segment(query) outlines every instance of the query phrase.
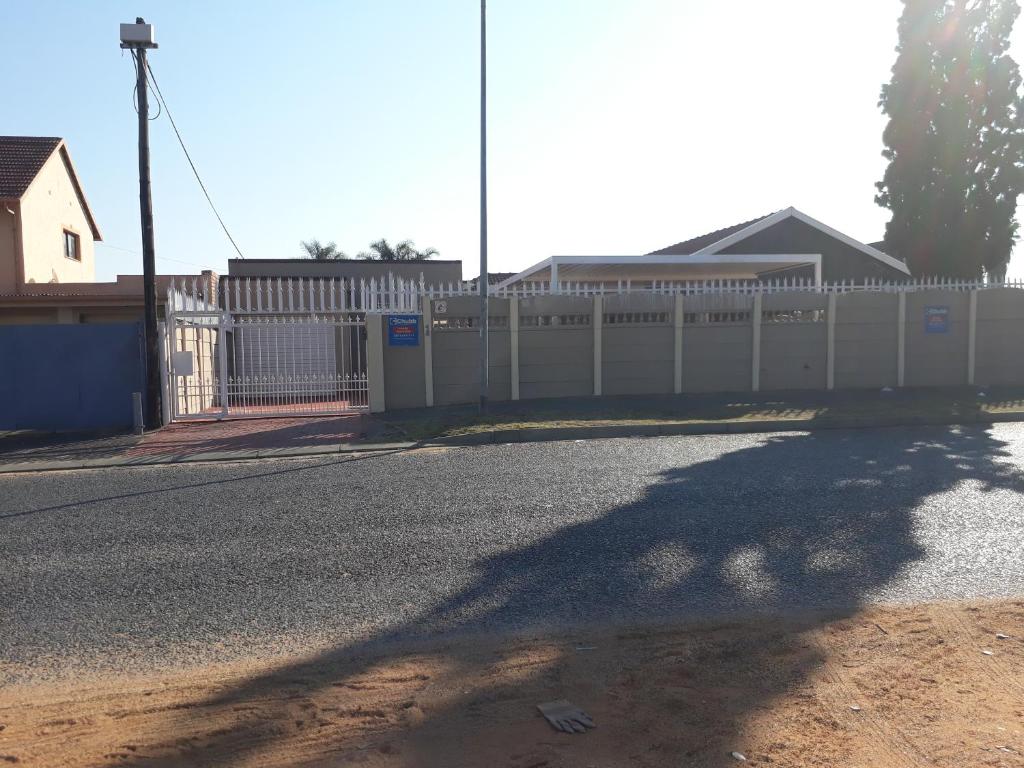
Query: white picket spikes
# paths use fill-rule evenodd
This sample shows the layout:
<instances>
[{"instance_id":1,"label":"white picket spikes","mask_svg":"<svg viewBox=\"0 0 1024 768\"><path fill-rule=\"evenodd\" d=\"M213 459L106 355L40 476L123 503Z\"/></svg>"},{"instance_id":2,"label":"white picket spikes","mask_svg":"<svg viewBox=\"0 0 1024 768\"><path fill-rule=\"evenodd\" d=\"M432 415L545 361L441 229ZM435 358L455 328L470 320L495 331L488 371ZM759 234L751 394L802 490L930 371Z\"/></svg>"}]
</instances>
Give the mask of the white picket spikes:
<instances>
[{"instance_id":1,"label":"white picket spikes","mask_svg":"<svg viewBox=\"0 0 1024 768\"><path fill-rule=\"evenodd\" d=\"M479 296L480 284L461 281L428 285L422 272L417 280L389 274L368 279L300 278L245 278L221 277L218 291L209 296L209 287L197 277L172 277L168 282L166 296L168 304L174 311L195 313L226 312L232 315L298 315L358 312L419 312L423 300L462 296ZM861 292L970 291L1000 288L1024 290L1024 281L984 281L928 276L896 282L873 278L857 283L847 279L820 284L810 278L789 276L761 281L729 279L689 281L658 281L636 285L630 279L601 283L564 280L553 288L550 282L533 281L505 287L490 286L490 293L497 298L543 296L581 296L642 294L668 296L681 295L751 295L786 292L840 293Z\"/></svg>"}]
</instances>

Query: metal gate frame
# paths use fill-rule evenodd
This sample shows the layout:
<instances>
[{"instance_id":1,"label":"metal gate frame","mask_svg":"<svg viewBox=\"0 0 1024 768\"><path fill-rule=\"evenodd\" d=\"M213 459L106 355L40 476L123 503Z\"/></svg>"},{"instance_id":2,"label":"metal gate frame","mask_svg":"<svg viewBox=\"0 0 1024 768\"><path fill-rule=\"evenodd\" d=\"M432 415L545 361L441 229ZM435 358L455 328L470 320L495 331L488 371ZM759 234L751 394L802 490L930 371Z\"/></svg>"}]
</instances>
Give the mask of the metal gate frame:
<instances>
[{"instance_id":1,"label":"metal gate frame","mask_svg":"<svg viewBox=\"0 0 1024 768\"><path fill-rule=\"evenodd\" d=\"M165 347L169 420L180 421L257 417L338 415L368 411L369 385L367 374L365 316L353 312L331 316L253 317L233 318L224 312L182 311L169 313L165 327Z\"/></svg>"},{"instance_id":2,"label":"metal gate frame","mask_svg":"<svg viewBox=\"0 0 1024 768\"><path fill-rule=\"evenodd\" d=\"M370 411L370 376L384 375L367 358L367 317L390 312L419 313L420 297L426 293L421 274L419 284L389 275L387 279L321 278L235 278L204 275L179 284L172 278L167 290L166 321L162 325L162 365L165 421L251 417L335 415ZM243 339L255 335L256 347L247 347Z\"/></svg>"}]
</instances>

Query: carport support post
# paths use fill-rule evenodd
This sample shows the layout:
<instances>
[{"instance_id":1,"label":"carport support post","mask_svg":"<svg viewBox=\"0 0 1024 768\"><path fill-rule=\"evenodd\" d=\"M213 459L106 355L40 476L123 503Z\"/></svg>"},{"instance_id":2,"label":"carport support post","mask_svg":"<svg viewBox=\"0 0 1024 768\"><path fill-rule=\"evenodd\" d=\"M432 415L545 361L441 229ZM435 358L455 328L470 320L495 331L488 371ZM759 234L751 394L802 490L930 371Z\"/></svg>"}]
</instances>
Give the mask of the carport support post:
<instances>
[{"instance_id":1,"label":"carport support post","mask_svg":"<svg viewBox=\"0 0 1024 768\"><path fill-rule=\"evenodd\" d=\"M905 380L905 347L906 325L906 292L901 289L898 293L897 330L897 387L903 387Z\"/></svg>"},{"instance_id":2,"label":"carport support post","mask_svg":"<svg viewBox=\"0 0 1024 768\"><path fill-rule=\"evenodd\" d=\"M835 387L835 357L836 345L835 338L837 303L837 295L834 291L828 294L827 309L827 345L826 349L827 359L826 363L827 377L827 389L832 391Z\"/></svg>"},{"instance_id":3,"label":"carport support post","mask_svg":"<svg viewBox=\"0 0 1024 768\"><path fill-rule=\"evenodd\" d=\"M682 375L683 369L682 350L683 323L684 319L683 294L676 294L674 300L674 393L679 395L682 391Z\"/></svg>"},{"instance_id":4,"label":"carport support post","mask_svg":"<svg viewBox=\"0 0 1024 768\"><path fill-rule=\"evenodd\" d=\"M975 384L976 358L977 315L978 295L978 290L971 290L969 297L969 317L968 342L967 383L972 386Z\"/></svg>"},{"instance_id":5,"label":"carport support post","mask_svg":"<svg viewBox=\"0 0 1024 768\"><path fill-rule=\"evenodd\" d=\"M368 391L368 405L371 413L380 413L386 410L384 379L383 348L383 330L385 318L382 314L368 314L366 316L366 329L367 335L366 344Z\"/></svg>"},{"instance_id":6,"label":"carport support post","mask_svg":"<svg viewBox=\"0 0 1024 768\"><path fill-rule=\"evenodd\" d=\"M425 381L425 405L431 408L434 404L433 372L432 355L432 299L428 296L422 296L422 313Z\"/></svg>"},{"instance_id":7,"label":"carport support post","mask_svg":"<svg viewBox=\"0 0 1024 768\"><path fill-rule=\"evenodd\" d=\"M758 392L760 388L760 368L761 346L761 327L763 295L757 292L753 297L752 320L752 372L751 386L753 392Z\"/></svg>"},{"instance_id":8,"label":"carport support post","mask_svg":"<svg viewBox=\"0 0 1024 768\"><path fill-rule=\"evenodd\" d=\"M513 295L509 300L510 355L510 367L511 399L517 402L520 398L520 375L519 352L519 319L520 301L518 295Z\"/></svg>"},{"instance_id":9,"label":"carport support post","mask_svg":"<svg viewBox=\"0 0 1024 768\"><path fill-rule=\"evenodd\" d=\"M593 393L596 397L602 394L602 332L603 310L603 297L596 294L593 298L592 322L593 330Z\"/></svg>"}]
</instances>

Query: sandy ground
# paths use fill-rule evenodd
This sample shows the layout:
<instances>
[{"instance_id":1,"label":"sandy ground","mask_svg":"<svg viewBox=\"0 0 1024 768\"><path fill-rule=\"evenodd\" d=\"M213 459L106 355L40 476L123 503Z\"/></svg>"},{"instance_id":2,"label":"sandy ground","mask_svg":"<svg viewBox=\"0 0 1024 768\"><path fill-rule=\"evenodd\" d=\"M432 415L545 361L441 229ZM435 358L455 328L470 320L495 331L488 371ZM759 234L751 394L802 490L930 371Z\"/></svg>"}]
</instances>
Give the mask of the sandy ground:
<instances>
[{"instance_id":1,"label":"sandy ground","mask_svg":"<svg viewBox=\"0 0 1024 768\"><path fill-rule=\"evenodd\" d=\"M521 768L738 765L734 750L756 766L1024 766L1024 601L865 609L850 615L676 626L530 638L477 638L430 649L361 658L323 657L190 670L156 677L25 684L0 691L0 764L43 766L188 765L293 766L476 766ZM536 712L536 703L565 697L588 710L598 727L583 735L556 734Z\"/></svg>"}]
</instances>

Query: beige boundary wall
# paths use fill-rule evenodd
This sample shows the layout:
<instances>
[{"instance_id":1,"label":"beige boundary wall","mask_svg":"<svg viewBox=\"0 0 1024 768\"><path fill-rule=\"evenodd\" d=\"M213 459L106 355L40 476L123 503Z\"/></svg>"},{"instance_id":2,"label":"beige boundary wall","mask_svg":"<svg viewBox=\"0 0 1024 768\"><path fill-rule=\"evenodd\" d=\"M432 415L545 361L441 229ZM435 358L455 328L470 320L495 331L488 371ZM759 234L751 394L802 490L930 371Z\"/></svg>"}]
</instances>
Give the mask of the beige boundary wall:
<instances>
[{"instance_id":1,"label":"beige boundary wall","mask_svg":"<svg viewBox=\"0 0 1024 768\"><path fill-rule=\"evenodd\" d=\"M642 293L596 296L540 296L490 299L490 398L497 401L568 396L874 388L893 386L1024 385L1024 289L996 288L976 290L935 290L676 295ZM368 338L381 376L369 378L373 411L475 402L479 396L479 298L474 296L425 299L418 347L389 347L381 315L368 315ZM927 332L925 315L940 316Z\"/></svg>"}]
</instances>

